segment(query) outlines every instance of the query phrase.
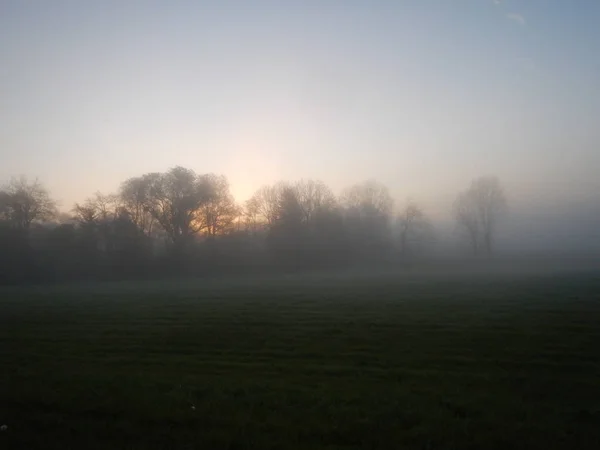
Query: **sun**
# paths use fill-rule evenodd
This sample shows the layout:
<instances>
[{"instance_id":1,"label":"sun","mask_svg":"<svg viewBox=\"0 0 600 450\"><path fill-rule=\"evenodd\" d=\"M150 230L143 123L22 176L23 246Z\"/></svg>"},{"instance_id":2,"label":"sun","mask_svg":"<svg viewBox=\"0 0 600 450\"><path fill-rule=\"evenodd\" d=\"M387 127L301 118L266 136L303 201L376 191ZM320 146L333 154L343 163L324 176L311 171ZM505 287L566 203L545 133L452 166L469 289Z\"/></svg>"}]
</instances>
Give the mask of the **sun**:
<instances>
[{"instance_id":1,"label":"sun","mask_svg":"<svg viewBox=\"0 0 600 450\"><path fill-rule=\"evenodd\" d=\"M241 203L250 198L258 188L266 184L271 184L278 181L281 173L278 152L279 145L275 136L260 127L247 126L237 131L227 146L229 156L224 169L230 183L231 192L237 201Z\"/></svg>"}]
</instances>

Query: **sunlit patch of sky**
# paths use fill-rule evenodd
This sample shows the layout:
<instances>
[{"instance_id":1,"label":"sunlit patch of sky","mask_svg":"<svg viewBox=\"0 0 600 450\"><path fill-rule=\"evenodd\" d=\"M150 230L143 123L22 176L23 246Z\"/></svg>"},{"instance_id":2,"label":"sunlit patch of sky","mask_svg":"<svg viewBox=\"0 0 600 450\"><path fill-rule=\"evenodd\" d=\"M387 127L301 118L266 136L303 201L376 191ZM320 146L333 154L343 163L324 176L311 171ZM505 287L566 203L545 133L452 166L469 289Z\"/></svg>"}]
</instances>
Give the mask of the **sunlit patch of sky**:
<instances>
[{"instance_id":1,"label":"sunlit patch of sky","mask_svg":"<svg viewBox=\"0 0 600 450\"><path fill-rule=\"evenodd\" d=\"M0 3L0 180L23 173L42 179L66 209L96 191L113 192L125 178L180 165L202 172L225 173L238 200L243 201L260 185L281 179L320 178L336 190L371 177L386 183L400 203L410 196L422 202L435 214L446 215L454 196L474 176L493 173L502 179L514 203L535 199L550 206L555 198L591 197L600 190L597 168L600 164L600 90L596 87L600 76L600 2L481 0L450 2L445 0L381 1L272 1L76 2L26 2L11 0Z\"/></svg>"}]
</instances>

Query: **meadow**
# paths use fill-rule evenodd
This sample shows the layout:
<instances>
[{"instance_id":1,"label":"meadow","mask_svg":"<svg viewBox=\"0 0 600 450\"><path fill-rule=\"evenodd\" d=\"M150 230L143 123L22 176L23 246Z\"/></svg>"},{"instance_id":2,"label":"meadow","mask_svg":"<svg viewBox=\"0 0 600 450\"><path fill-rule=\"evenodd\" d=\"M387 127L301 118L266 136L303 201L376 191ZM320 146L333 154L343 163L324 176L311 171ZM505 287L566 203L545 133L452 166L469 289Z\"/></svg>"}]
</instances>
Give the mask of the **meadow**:
<instances>
[{"instance_id":1,"label":"meadow","mask_svg":"<svg viewBox=\"0 0 600 450\"><path fill-rule=\"evenodd\" d=\"M0 448L45 449L251 449L600 449L600 274L595 272L501 273L388 273L354 273L154 282L106 283L0 289L0 423L7 426L0 434Z\"/></svg>"}]
</instances>

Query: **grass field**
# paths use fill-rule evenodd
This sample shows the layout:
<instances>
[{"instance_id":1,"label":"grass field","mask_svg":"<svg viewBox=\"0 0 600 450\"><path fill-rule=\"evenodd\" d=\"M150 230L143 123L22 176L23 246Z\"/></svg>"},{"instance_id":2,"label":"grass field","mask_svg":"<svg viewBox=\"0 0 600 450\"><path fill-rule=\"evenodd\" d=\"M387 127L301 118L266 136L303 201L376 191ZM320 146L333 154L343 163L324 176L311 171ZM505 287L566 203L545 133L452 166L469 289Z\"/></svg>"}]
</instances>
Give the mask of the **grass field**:
<instances>
[{"instance_id":1,"label":"grass field","mask_svg":"<svg viewBox=\"0 0 600 450\"><path fill-rule=\"evenodd\" d=\"M600 449L600 276L589 273L455 275L381 274L332 275L158 283L121 283L0 290L0 423L8 426L0 435L0 449L106 449L129 448L218 449L332 449L369 448L392 449Z\"/></svg>"}]
</instances>

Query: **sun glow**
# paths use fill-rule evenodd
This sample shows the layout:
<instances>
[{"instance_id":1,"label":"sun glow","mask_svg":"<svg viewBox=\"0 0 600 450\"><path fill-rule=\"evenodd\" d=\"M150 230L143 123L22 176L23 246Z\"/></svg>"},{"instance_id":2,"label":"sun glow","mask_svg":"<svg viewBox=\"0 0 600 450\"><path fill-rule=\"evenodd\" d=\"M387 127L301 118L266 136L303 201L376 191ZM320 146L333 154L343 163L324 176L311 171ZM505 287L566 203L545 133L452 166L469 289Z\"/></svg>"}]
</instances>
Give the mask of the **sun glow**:
<instances>
[{"instance_id":1,"label":"sun glow","mask_svg":"<svg viewBox=\"0 0 600 450\"><path fill-rule=\"evenodd\" d=\"M229 176L231 193L240 204L250 198L261 185L275 183L281 176L280 164L277 151L281 147L276 136L265 127L255 123L251 123L237 130L228 146L230 156L225 168L225 173Z\"/></svg>"}]
</instances>

